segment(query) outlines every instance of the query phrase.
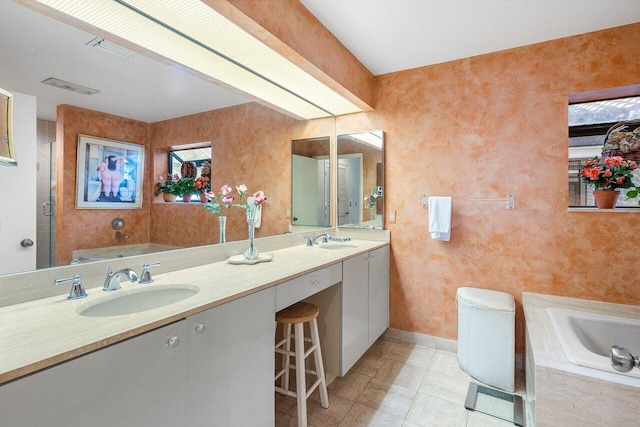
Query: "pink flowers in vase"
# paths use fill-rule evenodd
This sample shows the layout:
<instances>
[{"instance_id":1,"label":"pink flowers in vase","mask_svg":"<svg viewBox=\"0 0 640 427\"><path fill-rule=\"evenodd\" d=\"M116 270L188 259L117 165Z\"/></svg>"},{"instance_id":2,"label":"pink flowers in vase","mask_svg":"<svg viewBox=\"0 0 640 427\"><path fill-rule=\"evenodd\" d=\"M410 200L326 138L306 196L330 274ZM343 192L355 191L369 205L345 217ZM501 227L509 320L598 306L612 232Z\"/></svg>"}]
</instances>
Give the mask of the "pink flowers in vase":
<instances>
[{"instance_id":1,"label":"pink flowers in vase","mask_svg":"<svg viewBox=\"0 0 640 427\"><path fill-rule=\"evenodd\" d=\"M212 213L220 213L222 206L226 209L232 206L240 207L246 210L249 210L251 206L248 202L252 200L253 205L260 206L268 202L268 198L263 191L258 191L253 194L252 198L247 197L248 188L244 184L236 186L237 196L240 200L245 199L245 203L240 203L234 204L236 197L231 186L224 184L218 193L212 192L207 192L206 194L208 201L204 207Z\"/></svg>"}]
</instances>

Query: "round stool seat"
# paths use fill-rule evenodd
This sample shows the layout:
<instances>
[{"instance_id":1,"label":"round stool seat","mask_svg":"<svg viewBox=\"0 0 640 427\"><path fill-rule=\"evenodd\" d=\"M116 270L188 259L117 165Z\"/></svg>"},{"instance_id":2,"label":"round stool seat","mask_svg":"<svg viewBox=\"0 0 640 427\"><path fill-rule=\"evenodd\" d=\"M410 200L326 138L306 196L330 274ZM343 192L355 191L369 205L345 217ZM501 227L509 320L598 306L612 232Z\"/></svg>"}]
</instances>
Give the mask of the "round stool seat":
<instances>
[{"instance_id":1,"label":"round stool seat","mask_svg":"<svg viewBox=\"0 0 640 427\"><path fill-rule=\"evenodd\" d=\"M308 322L315 318L319 315L319 311L318 307L312 304L304 302L299 302L276 313L276 321L280 323L290 323L292 324Z\"/></svg>"}]
</instances>

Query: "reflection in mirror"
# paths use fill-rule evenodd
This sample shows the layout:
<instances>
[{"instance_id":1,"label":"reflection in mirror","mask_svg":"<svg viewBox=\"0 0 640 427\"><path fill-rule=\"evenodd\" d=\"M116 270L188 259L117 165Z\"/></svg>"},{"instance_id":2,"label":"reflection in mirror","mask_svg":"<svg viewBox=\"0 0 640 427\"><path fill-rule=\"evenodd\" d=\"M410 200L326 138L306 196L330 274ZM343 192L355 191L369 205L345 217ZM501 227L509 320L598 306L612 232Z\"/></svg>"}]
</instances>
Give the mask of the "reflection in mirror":
<instances>
[{"instance_id":1,"label":"reflection in mirror","mask_svg":"<svg viewBox=\"0 0 640 427\"><path fill-rule=\"evenodd\" d=\"M330 163L329 159L330 147L330 137L325 137L292 141L292 192L291 225L298 226L325 227L330 226Z\"/></svg>"},{"instance_id":2,"label":"reflection in mirror","mask_svg":"<svg viewBox=\"0 0 640 427\"><path fill-rule=\"evenodd\" d=\"M16 161L12 131L13 109L13 98L12 94L0 88L0 163L11 165L15 165Z\"/></svg>"},{"instance_id":3,"label":"reflection in mirror","mask_svg":"<svg viewBox=\"0 0 640 427\"><path fill-rule=\"evenodd\" d=\"M115 249L107 258L135 255L178 247L182 248L219 243L218 219L198 203L168 203L153 195L156 184L168 171L168 153L176 149L201 147L204 140L211 149L212 187L217 190L224 184L234 185L245 184L252 190L264 190L271 200L255 236L262 237L284 234L292 222L284 215L291 205L290 169L291 141L318 135L334 135L335 121L333 117L315 120L309 128L302 122L170 66L141 55L125 58L88 44L96 35L47 17L14 2L0 1L0 50L4 59L0 72L0 85L14 94L16 117L33 116L33 120L17 120L13 131L18 135L33 134L34 138L15 140L20 161L16 168L0 168L14 175L37 177L37 188L19 194L24 206L19 207L12 193L11 212L25 212L33 215L8 214L2 218L3 235L10 228L20 237L7 242L12 245L27 237L37 242L33 248L17 251L11 246L0 247L3 253L30 258L23 263L6 256L0 259L0 275L69 264L75 259L86 256L74 251ZM144 145L147 160L142 209L120 212L97 209L89 211L74 209L77 133ZM227 241L247 239L246 217L240 209L229 209L226 231ZM42 79L55 75L99 89L100 94L86 95L41 84ZM122 233L130 238L117 239L109 225L114 216L122 217L128 223ZM32 140L37 146L29 159L24 146Z\"/></svg>"},{"instance_id":4,"label":"reflection in mirror","mask_svg":"<svg viewBox=\"0 0 640 427\"><path fill-rule=\"evenodd\" d=\"M337 136L338 167L337 175L338 183L338 227L383 229L384 195L383 147L384 139L383 131L371 131L366 132L341 135Z\"/></svg>"}]
</instances>

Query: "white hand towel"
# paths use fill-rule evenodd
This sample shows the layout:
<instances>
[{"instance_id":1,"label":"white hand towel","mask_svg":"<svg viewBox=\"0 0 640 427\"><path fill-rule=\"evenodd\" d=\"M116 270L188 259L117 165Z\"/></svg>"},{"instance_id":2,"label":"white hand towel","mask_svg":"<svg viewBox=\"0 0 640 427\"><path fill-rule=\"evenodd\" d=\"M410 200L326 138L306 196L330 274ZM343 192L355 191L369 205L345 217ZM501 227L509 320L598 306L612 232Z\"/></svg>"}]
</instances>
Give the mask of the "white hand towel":
<instances>
[{"instance_id":1,"label":"white hand towel","mask_svg":"<svg viewBox=\"0 0 640 427\"><path fill-rule=\"evenodd\" d=\"M451 223L452 201L452 197L428 197L429 223L429 229L432 239L436 240L449 241L451 233Z\"/></svg>"}]
</instances>

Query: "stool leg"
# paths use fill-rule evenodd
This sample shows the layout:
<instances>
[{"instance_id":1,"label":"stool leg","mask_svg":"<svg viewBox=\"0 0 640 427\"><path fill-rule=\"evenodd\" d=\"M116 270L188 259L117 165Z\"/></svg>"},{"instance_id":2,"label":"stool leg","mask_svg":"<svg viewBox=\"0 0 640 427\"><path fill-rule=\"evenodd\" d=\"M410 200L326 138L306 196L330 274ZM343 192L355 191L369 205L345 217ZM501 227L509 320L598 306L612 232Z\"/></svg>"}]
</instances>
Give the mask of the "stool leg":
<instances>
[{"instance_id":1,"label":"stool leg","mask_svg":"<svg viewBox=\"0 0 640 427\"><path fill-rule=\"evenodd\" d=\"M287 354L282 355L282 356L282 366L285 370L283 375L282 386L283 389L289 391L289 382L290 356ZM291 332L291 324L287 323L283 325L284 337L286 338L285 349L288 353L291 349L291 342L290 338Z\"/></svg>"},{"instance_id":2,"label":"stool leg","mask_svg":"<svg viewBox=\"0 0 640 427\"><path fill-rule=\"evenodd\" d=\"M310 321L310 328L312 344L316 346L314 353L315 370L317 375L320 380L319 389L322 408L329 408L329 403L325 375L322 358L317 323L315 318Z\"/></svg>"},{"instance_id":3,"label":"stool leg","mask_svg":"<svg viewBox=\"0 0 640 427\"><path fill-rule=\"evenodd\" d=\"M298 427L307 427L306 395L305 362L304 332L303 327L303 323L296 323L294 327L295 339L295 352L296 374L296 390Z\"/></svg>"}]
</instances>

